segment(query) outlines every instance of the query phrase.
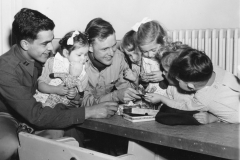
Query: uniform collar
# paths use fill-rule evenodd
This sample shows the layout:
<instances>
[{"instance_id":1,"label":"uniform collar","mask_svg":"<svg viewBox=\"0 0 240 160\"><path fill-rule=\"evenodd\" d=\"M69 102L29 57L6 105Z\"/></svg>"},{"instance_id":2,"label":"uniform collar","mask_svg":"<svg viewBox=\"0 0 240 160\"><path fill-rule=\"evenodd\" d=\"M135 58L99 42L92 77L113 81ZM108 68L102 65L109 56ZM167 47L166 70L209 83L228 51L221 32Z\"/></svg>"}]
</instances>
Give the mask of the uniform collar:
<instances>
[{"instance_id":1,"label":"uniform collar","mask_svg":"<svg viewBox=\"0 0 240 160\"><path fill-rule=\"evenodd\" d=\"M21 51L19 46L15 45L14 46L14 53L17 58L18 56L19 61L19 65L23 66L32 77L34 73L34 64L36 63L27 60L23 55Z\"/></svg>"},{"instance_id":2,"label":"uniform collar","mask_svg":"<svg viewBox=\"0 0 240 160\"><path fill-rule=\"evenodd\" d=\"M109 67L105 65L96 60L93 56L91 52L89 52L88 55L89 59L94 67L98 69L99 73L100 72L103 70L107 67Z\"/></svg>"}]
</instances>

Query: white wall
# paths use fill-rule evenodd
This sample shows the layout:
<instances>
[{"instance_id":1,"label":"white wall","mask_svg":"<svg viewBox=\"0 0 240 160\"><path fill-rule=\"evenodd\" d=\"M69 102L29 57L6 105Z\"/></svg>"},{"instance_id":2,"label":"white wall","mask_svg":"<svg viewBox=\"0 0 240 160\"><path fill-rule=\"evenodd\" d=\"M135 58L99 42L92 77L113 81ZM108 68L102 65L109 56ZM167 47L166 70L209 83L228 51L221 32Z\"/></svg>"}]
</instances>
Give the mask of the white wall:
<instances>
[{"instance_id":1,"label":"white wall","mask_svg":"<svg viewBox=\"0 0 240 160\"><path fill-rule=\"evenodd\" d=\"M9 50L12 39L11 32L11 28L14 17L15 14L21 9L22 5L22 0L0 0L0 55L4 53Z\"/></svg>"},{"instance_id":2,"label":"white wall","mask_svg":"<svg viewBox=\"0 0 240 160\"><path fill-rule=\"evenodd\" d=\"M56 25L55 32L55 37L60 38L68 31L76 29L83 31L90 20L97 17L101 17L110 22L114 27L116 31L118 40L120 40L126 32L130 30L133 25L144 17L148 16L153 19L160 21L163 26L168 30L181 29L194 29L217 28L240 28L240 0L0 0L0 55L7 51L10 47L9 36L14 15L23 7L31 8L38 10L54 20Z\"/></svg>"},{"instance_id":3,"label":"white wall","mask_svg":"<svg viewBox=\"0 0 240 160\"><path fill-rule=\"evenodd\" d=\"M83 31L90 20L97 17L101 17L110 22L114 27L117 33L117 39L121 39L126 32L131 29L132 26L146 16L159 21L167 30L182 29L194 29L217 28L240 28L240 5L240 0L22 0L23 2L22 6L36 9L53 19L56 25L55 32L55 37L60 38L68 31L76 29Z\"/></svg>"}]
</instances>

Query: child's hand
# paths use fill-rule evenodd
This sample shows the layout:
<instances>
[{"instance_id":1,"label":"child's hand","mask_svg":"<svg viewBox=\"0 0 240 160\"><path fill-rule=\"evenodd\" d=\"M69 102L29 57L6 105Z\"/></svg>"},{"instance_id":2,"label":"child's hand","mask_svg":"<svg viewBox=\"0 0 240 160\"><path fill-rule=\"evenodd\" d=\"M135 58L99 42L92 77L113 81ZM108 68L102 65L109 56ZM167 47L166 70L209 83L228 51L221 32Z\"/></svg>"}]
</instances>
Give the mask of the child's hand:
<instances>
[{"instance_id":1,"label":"child's hand","mask_svg":"<svg viewBox=\"0 0 240 160\"><path fill-rule=\"evenodd\" d=\"M153 103L153 104L161 102L161 95L160 95L156 93L147 93L143 98L148 102Z\"/></svg>"},{"instance_id":2,"label":"child's hand","mask_svg":"<svg viewBox=\"0 0 240 160\"><path fill-rule=\"evenodd\" d=\"M123 74L124 78L130 81L135 82L137 80L137 76L135 72L134 73L131 69L127 69L123 71L125 72Z\"/></svg>"},{"instance_id":3,"label":"child's hand","mask_svg":"<svg viewBox=\"0 0 240 160\"><path fill-rule=\"evenodd\" d=\"M160 71L152 71L151 73L147 73L146 75L149 81L154 82L159 82L163 80L164 79L162 75L162 72Z\"/></svg>"},{"instance_id":4,"label":"child's hand","mask_svg":"<svg viewBox=\"0 0 240 160\"><path fill-rule=\"evenodd\" d=\"M199 122L199 123L204 124L212 123L218 121L218 118L212 114L211 114L207 112L199 112L201 113L197 113L192 116Z\"/></svg>"},{"instance_id":5,"label":"child's hand","mask_svg":"<svg viewBox=\"0 0 240 160\"><path fill-rule=\"evenodd\" d=\"M69 90L68 88L67 97L69 99L74 99L77 93L77 92L76 88L70 88Z\"/></svg>"},{"instance_id":6,"label":"child's hand","mask_svg":"<svg viewBox=\"0 0 240 160\"><path fill-rule=\"evenodd\" d=\"M141 76L141 80L144 82L149 82L148 75L147 77L146 73L142 73Z\"/></svg>"},{"instance_id":7,"label":"child's hand","mask_svg":"<svg viewBox=\"0 0 240 160\"><path fill-rule=\"evenodd\" d=\"M55 91L56 89L55 94L60 95L62 96L67 94L68 92L68 88L65 86L61 84L57 86L56 85Z\"/></svg>"},{"instance_id":8,"label":"child's hand","mask_svg":"<svg viewBox=\"0 0 240 160\"><path fill-rule=\"evenodd\" d=\"M83 69L83 62L71 62L70 64L69 71L70 75L75 76L80 76Z\"/></svg>"},{"instance_id":9,"label":"child's hand","mask_svg":"<svg viewBox=\"0 0 240 160\"><path fill-rule=\"evenodd\" d=\"M156 86L152 86L148 85L148 86L145 90L146 92L153 93L157 90Z\"/></svg>"}]
</instances>

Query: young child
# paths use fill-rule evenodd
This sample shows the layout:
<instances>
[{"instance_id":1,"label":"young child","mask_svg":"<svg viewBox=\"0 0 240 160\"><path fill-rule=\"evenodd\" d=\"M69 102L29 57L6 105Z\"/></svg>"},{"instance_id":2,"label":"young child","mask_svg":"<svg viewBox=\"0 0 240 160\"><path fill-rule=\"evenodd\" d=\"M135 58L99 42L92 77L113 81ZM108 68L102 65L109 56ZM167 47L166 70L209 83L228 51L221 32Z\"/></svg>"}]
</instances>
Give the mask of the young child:
<instances>
[{"instance_id":1,"label":"young child","mask_svg":"<svg viewBox=\"0 0 240 160\"><path fill-rule=\"evenodd\" d=\"M124 75L125 79L127 79L132 82L135 86L135 88L137 88L139 84L138 84L140 72L141 56L141 54L138 49L136 43L136 32L132 30L128 32L124 35L124 36L121 42L120 49L125 55L125 58L128 64L130 69L124 71Z\"/></svg>"},{"instance_id":2,"label":"young child","mask_svg":"<svg viewBox=\"0 0 240 160\"><path fill-rule=\"evenodd\" d=\"M66 34L59 42L61 49L61 54L59 53L56 54L55 57L49 58L45 64L41 77L39 77L38 82L38 88L39 92L34 96L36 100L41 102L45 105L42 106L48 106L52 108L58 103L62 103L70 106L70 100L73 99L72 94L76 88L73 86L77 86L78 92L83 92L87 84L87 76L85 71L84 64L86 60L86 56L88 52L88 36L78 31L73 31ZM50 79L49 74L54 73L53 77L51 78L58 77L60 78Z\"/></svg>"},{"instance_id":3,"label":"young child","mask_svg":"<svg viewBox=\"0 0 240 160\"><path fill-rule=\"evenodd\" d=\"M180 88L186 91L190 91L195 92L194 97L193 96L195 102L205 107L207 111L213 114L218 117L221 121L229 123L240 123L239 115L239 111L240 101L239 97L240 93L240 82L238 78L229 72L226 71L217 66L213 66L211 60L207 55L200 51L193 49L184 49L178 57L178 58L174 60L169 70L169 72L172 77L176 77Z\"/></svg>"},{"instance_id":4,"label":"young child","mask_svg":"<svg viewBox=\"0 0 240 160\"><path fill-rule=\"evenodd\" d=\"M160 24L156 21L146 18L145 18L140 22L138 23L133 26L133 29L136 33L137 44L142 54L141 80L145 83L149 83L148 88L147 86L147 91L153 91L153 89L155 93L164 94L167 85L164 81L160 68L159 64L155 58L156 54L160 52L162 46L165 44L167 35L166 32Z\"/></svg>"}]
</instances>

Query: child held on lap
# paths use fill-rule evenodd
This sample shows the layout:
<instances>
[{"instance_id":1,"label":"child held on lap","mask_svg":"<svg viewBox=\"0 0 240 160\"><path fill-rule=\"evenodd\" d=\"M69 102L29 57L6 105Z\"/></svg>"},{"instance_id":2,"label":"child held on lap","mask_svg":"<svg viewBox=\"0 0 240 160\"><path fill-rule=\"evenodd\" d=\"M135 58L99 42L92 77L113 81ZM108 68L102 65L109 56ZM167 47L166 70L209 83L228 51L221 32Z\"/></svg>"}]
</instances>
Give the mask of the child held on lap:
<instances>
[{"instance_id":1,"label":"child held on lap","mask_svg":"<svg viewBox=\"0 0 240 160\"><path fill-rule=\"evenodd\" d=\"M200 51L193 49L187 49L182 51L178 58L174 60L170 68L169 73L173 77L175 77L179 84L179 87L186 91L191 91L195 92L194 97L194 101L206 107L208 112L213 114L218 117L221 121L229 123L240 123L239 115L239 111L240 99L239 100L240 90L239 79L231 73L222 69L221 67L213 66L211 61L208 56L204 53Z\"/></svg>"},{"instance_id":2,"label":"child held on lap","mask_svg":"<svg viewBox=\"0 0 240 160\"><path fill-rule=\"evenodd\" d=\"M194 101L193 96L194 98L194 92L187 92L183 90L177 85L177 81L173 78L169 76L169 69L171 65L173 60L177 58L182 50L189 48L191 48L186 45L176 44L173 44L173 49L167 48L163 53L161 58L158 58L162 66L163 70L163 74L169 83L169 85L166 91L166 95L152 94L147 94L146 99L148 101L155 103L161 102L168 106L168 107L183 111L189 115L190 112L186 112L189 111L207 111L207 109L205 106ZM197 122L205 124L206 123L211 123L218 120L216 117L210 114L209 116L207 112L200 112L201 114L204 113L205 116L201 116L196 118ZM196 112L192 112L195 116L200 114ZM158 57L162 55L157 55L157 57Z\"/></svg>"},{"instance_id":3,"label":"child held on lap","mask_svg":"<svg viewBox=\"0 0 240 160\"><path fill-rule=\"evenodd\" d=\"M134 84L136 88L137 86L138 88L138 84L140 72L141 54L138 49L136 43L136 32L132 30L128 32L124 35L124 36L122 40L120 48L123 53L125 54L125 58L127 62L129 65L130 69L125 70L124 73L124 78L128 80Z\"/></svg>"},{"instance_id":4,"label":"child held on lap","mask_svg":"<svg viewBox=\"0 0 240 160\"><path fill-rule=\"evenodd\" d=\"M72 94L77 88L78 92L83 92L87 84L88 79L85 70L85 66L84 64L86 60L86 56L88 52L88 36L78 31L73 31L66 34L59 42L61 49L61 54L57 53L54 57L48 59L44 66L41 77L39 77L38 82L38 92L34 96L36 100L42 102L44 106L48 106L52 108L58 103L62 103L67 105L71 105L69 100L73 99ZM55 73L50 77L56 79L50 79L49 75L52 73Z\"/></svg>"},{"instance_id":5,"label":"child held on lap","mask_svg":"<svg viewBox=\"0 0 240 160\"><path fill-rule=\"evenodd\" d=\"M133 30L136 31L136 35L137 43L139 49L142 54L142 61L141 76L141 80L144 84L148 83L147 91L151 91L150 92L154 91L155 93L164 94L167 84L165 84L159 64L155 58L155 55L161 51L161 47L165 44L166 40L166 32L160 24L156 21L146 18L145 18L140 22L138 23L133 26Z\"/></svg>"}]
</instances>

